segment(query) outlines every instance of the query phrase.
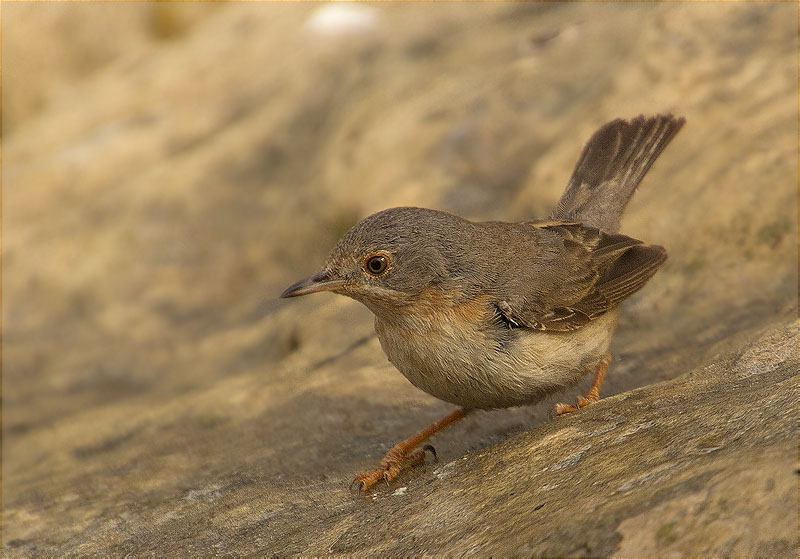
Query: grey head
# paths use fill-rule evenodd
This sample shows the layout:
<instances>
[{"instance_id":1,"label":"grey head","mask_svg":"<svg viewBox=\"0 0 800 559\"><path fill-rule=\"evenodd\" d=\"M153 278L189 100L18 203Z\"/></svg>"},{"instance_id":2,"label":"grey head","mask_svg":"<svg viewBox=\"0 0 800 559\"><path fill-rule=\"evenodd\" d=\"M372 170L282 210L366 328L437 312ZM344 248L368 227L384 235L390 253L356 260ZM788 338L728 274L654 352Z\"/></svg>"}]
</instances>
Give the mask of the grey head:
<instances>
[{"instance_id":1,"label":"grey head","mask_svg":"<svg viewBox=\"0 0 800 559\"><path fill-rule=\"evenodd\" d=\"M467 259L474 227L471 222L454 215L434 210L412 207L401 207L384 210L369 216L351 228L339 241L330 254L322 271L291 286L280 297L291 297L324 291L329 291L348 296L362 302L376 314L407 304L426 289L434 285L445 291L458 281L460 265Z\"/></svg>"}]
</instances>

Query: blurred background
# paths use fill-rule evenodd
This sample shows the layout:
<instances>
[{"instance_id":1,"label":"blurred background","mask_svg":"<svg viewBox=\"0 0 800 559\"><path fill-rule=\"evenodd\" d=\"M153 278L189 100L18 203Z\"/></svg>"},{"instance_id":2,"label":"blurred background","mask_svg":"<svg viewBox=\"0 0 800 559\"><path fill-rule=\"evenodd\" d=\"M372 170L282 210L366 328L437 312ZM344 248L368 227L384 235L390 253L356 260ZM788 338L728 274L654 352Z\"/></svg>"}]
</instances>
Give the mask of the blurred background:
<instances>
[{"instance_id":1,"label":"blurred background","mask_svg":"<svg viewBox=\"0 0 800 559\"><path fill-rule=\"evenodd\" d=\"M328 294L290 301L276 300L283 287L317 270L340 235L358 220L379 209L400 205L427 206L478 219L522 220L546 216L563 189L585 141L597 127L614 118L668 112L684 115L688 123L655 165L628 209L622 232L667 247L671 258L650 284L624 307L606 388L608 395L678 376L715 354L717 344L793 315L796 307L797 9L793 4L510 4L52 3L2 4L3 384L4 527L11 550L114 550L103 538L120 538L120 519L145 518L169 499L205 499L220 488L257 483L258 500L304 500L292 488L328 480L336 488L380 458L387 447L451 409L411 386L386 360L372 331L372 316L355 302ZM451 460L545 421L551 401L537 407L478 414L436 444Z\"/></svg>"}]
</instances>

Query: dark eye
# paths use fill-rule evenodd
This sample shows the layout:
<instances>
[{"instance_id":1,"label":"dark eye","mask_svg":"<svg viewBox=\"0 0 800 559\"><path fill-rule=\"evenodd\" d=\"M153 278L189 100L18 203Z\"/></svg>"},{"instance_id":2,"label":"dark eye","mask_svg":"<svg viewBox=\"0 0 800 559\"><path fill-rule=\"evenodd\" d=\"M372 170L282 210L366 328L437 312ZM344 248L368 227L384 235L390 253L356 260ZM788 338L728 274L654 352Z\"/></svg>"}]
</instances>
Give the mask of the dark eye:
<instances>
[{"instance_id":1,"label":"dark eye","mask_svg":"<svg viewBox=\"0 0 800 559\"><path fill-rule=\"evenodd\" d=\"M381 275L385 272L388 266L388 258L383 255L376 255L370 257L366 260L365 267L366 271L372 275L377 276Z\"/></svg>"}]
</instances>

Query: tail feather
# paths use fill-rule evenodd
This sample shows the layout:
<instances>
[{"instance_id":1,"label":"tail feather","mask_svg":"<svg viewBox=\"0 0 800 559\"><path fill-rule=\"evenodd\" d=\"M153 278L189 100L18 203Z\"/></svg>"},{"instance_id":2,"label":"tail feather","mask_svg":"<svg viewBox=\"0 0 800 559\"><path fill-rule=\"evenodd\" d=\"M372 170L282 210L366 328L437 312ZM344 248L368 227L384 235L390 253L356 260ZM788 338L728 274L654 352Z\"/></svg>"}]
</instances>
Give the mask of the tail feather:
<instances>
[{"instance_id":1,"label":"tail feather","mask_svg":"<svg viewBox=\"0 0 800 559\"><path fill-rule=\"evenodd\" d=\"M579 221L607 232L617 232L625 207L643 178L657 158L685 123L685 118L668 115L658 115L654 117L639 116L629 121L617 119L606 124L593 135L585 146L565 191L551 215L555 219Z\"/></svg>"}]
</instances>

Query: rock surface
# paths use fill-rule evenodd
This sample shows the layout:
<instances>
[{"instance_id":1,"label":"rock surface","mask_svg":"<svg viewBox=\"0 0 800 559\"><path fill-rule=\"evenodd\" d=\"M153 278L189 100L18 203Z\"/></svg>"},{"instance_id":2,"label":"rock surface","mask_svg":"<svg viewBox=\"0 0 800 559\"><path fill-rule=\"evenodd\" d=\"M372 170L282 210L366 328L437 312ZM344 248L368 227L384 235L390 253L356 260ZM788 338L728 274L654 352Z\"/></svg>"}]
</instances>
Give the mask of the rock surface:
<instances>
[{"instance_id":1,"label":"rock surface","mask_svg":"<svg viewBox=\"0 0 800 559\"><path fill-rule=\"evenodd\" d=\"M604 6L580 4L378 5L338 32L319 33L317 5L104 4L12 3L3 5L3 552L6 556L248 554L464 555L797 556L797 300L797 6L790 4L685 4ZM361 497L346 489L354 474L375 465L388 447L452 409L414 388L387 363L373 334L370 314L354 302L328 295L289 302L274 299L284 286L316 270L340 233L365 214L392 205L427 205L478 219L522 219L545 216L563 188L584 140L607 119L667 111L683 114L689 123L651 171L628 209L623 232L668 247L671 260L622 310L604 400L574 416L548 419L553 400L528 408L476 413L434 439L441 463L426 464ZM33 49L26 37L48 37Z\"/></svg>"}]
</instances>

